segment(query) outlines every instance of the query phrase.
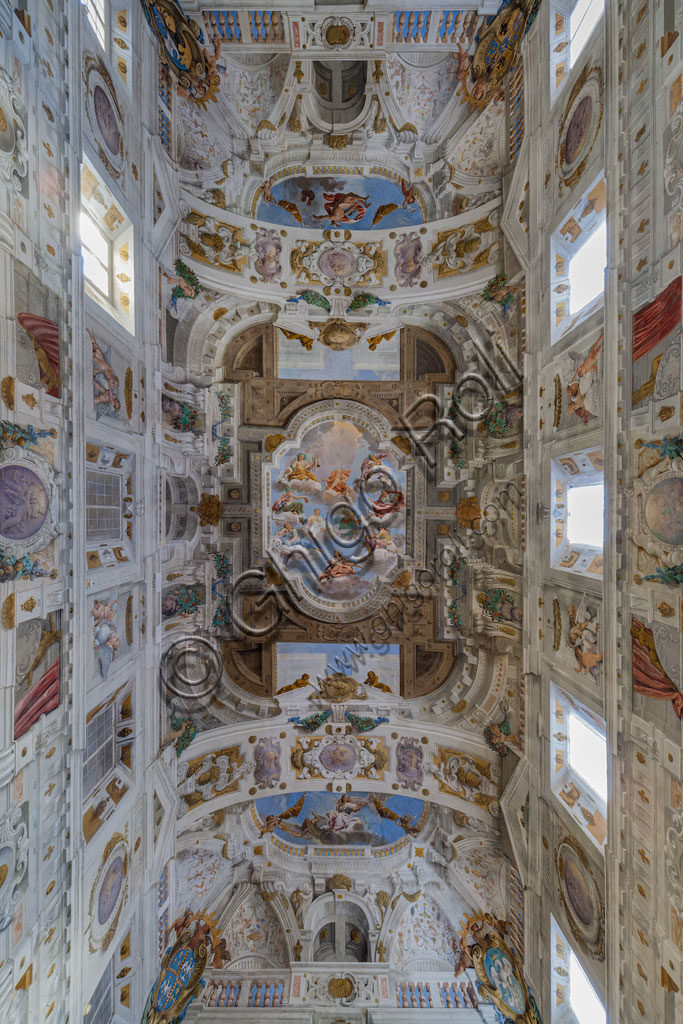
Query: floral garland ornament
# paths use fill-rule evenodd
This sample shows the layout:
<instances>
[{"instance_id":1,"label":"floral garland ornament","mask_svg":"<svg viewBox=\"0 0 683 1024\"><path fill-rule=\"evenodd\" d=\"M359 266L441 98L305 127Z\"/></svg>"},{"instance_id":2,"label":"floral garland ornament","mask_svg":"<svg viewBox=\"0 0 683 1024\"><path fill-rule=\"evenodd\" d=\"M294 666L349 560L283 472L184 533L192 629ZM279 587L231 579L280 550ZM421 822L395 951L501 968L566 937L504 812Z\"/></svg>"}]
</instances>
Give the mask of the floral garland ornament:
<instances>
[{"instance_id":1,"label":"floral garland ornament","mask_svg":"<svg viewBox=\"0 0 683 1024\"><path fill-rule=\"evenodd\" d=\"M519 284L508 284L508 280L507 276L504 272L500 272L488 281L482 293L482 299L499 304L502 308L504 318L513 303L520 286Z\"/></svg>"},{"instance_id":2,"label":"floral garland ornament","mask_svg":"<svg viewBox=\"0 0 683 1024\"><path fill-rule=\"evenodd\" d=\"M508 929L507 923L499 920L491 914L476 913L466 920L461 935L461 952L455 969L456 977L466 968L474 967L479 980L478 988L480 996L492 1003L508 1024L542 1024L542 1019L536 1001L527 986L518 957L505 940L504 936Z\"/></svg>"},{"instance_id":3,"label":"floral garland ornament","mask_svg":"<svg viewBox=\"0 0 683 1024\"><path fill-rule=\"evenodd\" d=\"M175 276L170 275L164 271L164 275L172 286L171 299L174 312L178 313L178 299L185 298L191 301L198 297L201 292L205 290L195 272L178 257L174 262Z\"/></svg>"},{"instance_id":4,"label":"floral garland ornament","mask_svg":"<svg viewBox=\"0 0 683 1024\"><path fill-rule=\"evenodd\" d=\"M201 45L204 41L200 27L186 15L177 0L141 0L142 8L147 22L160 44L160 59L176 77L180 86L196 98L202 97L209 88L207 62Z\"/></svg>"},{"instance_id":5,"label":"floral garland ornament","mask_svg":"<svg viewBox=\"0 0 683 1024\"><path fill-rule=\"evenodd\" d=\"M501 707L504 717L499 723L491 723L484 728L483 733L485 739L490 748L496 752L502 757L507 756L511 751L510 743L519 743L519 739L512 731L511 725L508 717L509 706L507 702L503 700Z\"/></svg>"}]
</instances>

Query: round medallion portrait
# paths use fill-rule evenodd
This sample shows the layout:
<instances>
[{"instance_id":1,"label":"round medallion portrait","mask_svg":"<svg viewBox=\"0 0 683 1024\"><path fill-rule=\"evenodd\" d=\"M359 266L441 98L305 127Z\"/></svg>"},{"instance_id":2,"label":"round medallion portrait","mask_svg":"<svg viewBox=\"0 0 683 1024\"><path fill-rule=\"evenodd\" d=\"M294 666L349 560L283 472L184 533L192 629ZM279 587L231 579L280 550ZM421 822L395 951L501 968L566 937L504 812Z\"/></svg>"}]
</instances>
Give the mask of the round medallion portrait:
<instances>
[{"instance_id":1,"label":"round medallion portrait","mask_svg":"<svg viewBox=\"0 0 683 1024\"><path fill-rule=\"evenodd\" d=\"M585 95L578 103L569 123L565 138L565 162L570 165L577 159L584 147L589 135L593 109L593 101L591 95Z\"/></svg>"},{"instance_id":2,"label":"round medallion portrait","mask_svg":"<svg viewBox=\"0 0 683 1024\"><path fill-rule=\"evenodd\" d=\"M96 121L106 147L113 156L119 156L121 140L118 118L111 101L105 90L98 83L93 90L93 103Z\"/></svg>"},{"instance_id":3,"label":"round medallion portrait","mask_svg":"<svg viewBox=\"0 0 683 1024\"><path fill-rule=\"evenodd\" d=\"M110 863L103 879L98 898L97 913L98 924L104 925L108 920L116 907L123 883L123 875L124 865L122 856L117 856Z\"/></svg>"},{"instance_id":4,"label":"round medallion portrait","mask_svg":"<svg viewBox=\"0 0 683 1024\"><path fill-rule=\"evenodd\" d=\"M347 276L352 273L355 267L355 256L353 252L347 249L332 249L324 252L319 258L318 263L320 271L327 276L333 278L342 278Z\"/></svg>"},{"instance_id":5,"label":"round medallion portrait","mask_svg":"<svg viewBox=\"0 0 683 1024\"><path fill-rule=\"evenodd\" d=\"M49 499L46 487L37 474L25 466L15 466L10 465L0 467L0 535L11 540L26 540L38 533L46 521L49 509Z\"/></svg>"},{"instance_id":6,"label":"round medallion portrait","mask_svg":"<svg viewBox=\"0 0 683 1024\"><path fill-rule=\"evenodd\" d=\"M683 545L683 477L674 477L661 481L654 486L647 496L644 505L644 516L647 527L656 539L666 544L676 547Z\"/></svg>"},{"instance_id":7,"label":"round medallion portrait","mask_svg":"<svg viewBox=\"0 0 683 1024\"><path fill-rule=\"evenodd\" d=\"M357 755L354 747L349 744L342 743L336 744L325 745L320 754L320 762L325 769L332 773L344 773L354 768L357 760Z\"/></svg>"},{"instance_id":8,"label":"round medallion portrait","mask_svg":"<svg viewBox=\"0 0 683 1024\"><path fill-rule=\"evenodd\" d=\"M573 911L584 926L588 928L592 923L594 914L591 894L588 881L576 857L565 848L564 852L564 880L568 899Z\"/></svg>"}]
</instances>

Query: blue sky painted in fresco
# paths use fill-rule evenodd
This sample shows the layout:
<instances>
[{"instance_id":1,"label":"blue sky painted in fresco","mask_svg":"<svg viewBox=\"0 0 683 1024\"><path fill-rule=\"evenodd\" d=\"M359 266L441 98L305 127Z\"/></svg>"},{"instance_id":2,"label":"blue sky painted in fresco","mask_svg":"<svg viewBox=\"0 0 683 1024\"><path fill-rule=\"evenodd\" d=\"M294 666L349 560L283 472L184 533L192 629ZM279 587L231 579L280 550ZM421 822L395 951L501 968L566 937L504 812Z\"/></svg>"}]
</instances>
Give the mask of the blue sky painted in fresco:
<instances>
[{"instance_id":1,"label":"blue sky painted in fresco","mask_svg":"<svg viewBox=\"0 0 683 1024\"><path fill-rule=\"evenodd\" d=\"M269 203L260 198L255 215L261 220L290 227L302 226L307 228L326 229L337 227L353 230L371 230L377 209L387 204L396 204L397 208L383 217L373 226L379 229L411 226L422 223L422 214L418 201L403 208L404 197L400 184L381 177L342 176L338 177L318 177L310 178L301 176L274 183L270 188L276 203ZM351 192L370 199L368 210L359 221L335 225L325 214L323 193L346 193ZM290 212L277 204L277 199L296 204L302 218L301 226ZM310 201L310 192L314 193L314 198ZM324 216L324 219L316 219L316 215Z\"/></svg>"},{"instance_id":2,"label":"blue sky painted in fresco","mask_svg":"<svg viewBox=\"0 0 683 1024\"><path fill-rule=\"evenodd\" d=\"M326 792L308 792L301 812L294 818L290 818L275 829L277 835L288 842L300 845L370 845L375 846L391 844L405 836L404 830L396 823L387 818L380 817L372 803L372 794L365 792L356 792L344 796L348 799L361 801L369 800L370 804L355 810L346 810L348 825L352 817L361 821L363 828L358 825L344 829L340 827L338 807L339 795ZM400 816L408 814L413 825L418 823L425 809L424 801L401 795L380 795L381 802ZM288 794L261 798L255 801L255 806L261 820L265 821L267 815L277 815L296 804L302 794ZM299 836L290 834L289 827L296 831L296 826L316 815L320 817L321 831L325 841L321 842L319 836L310 833Z\"/></svg>"}]
</instances>

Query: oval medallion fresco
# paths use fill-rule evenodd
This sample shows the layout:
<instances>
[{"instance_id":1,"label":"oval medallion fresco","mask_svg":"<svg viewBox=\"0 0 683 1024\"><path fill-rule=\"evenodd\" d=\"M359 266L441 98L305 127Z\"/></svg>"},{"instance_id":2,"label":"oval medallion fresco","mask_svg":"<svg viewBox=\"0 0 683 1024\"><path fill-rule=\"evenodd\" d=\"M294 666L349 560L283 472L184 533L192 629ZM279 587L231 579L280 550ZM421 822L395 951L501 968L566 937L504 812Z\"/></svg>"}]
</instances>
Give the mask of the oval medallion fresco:
<instances>
[{"instance_id":1,"label":"oval medallion fresco","mask_svg":"<svg viewBox=\"0 0 683 1024\"><path fill-rule=\"evenodd\" d=\"M571 90L559 128L559 145L557 159L560 180L570 188L578 182L587 166L589 158L598 137L602 121L603 109L603 93L602 70L598 65L586 65Z\"/></svg>"},{"instance_id":2,"label":"oval medallion fresco","mask_svg":"<svg viewBox=\"0 0 683 1024\"><path fill-rule=\"evenodd\" d=\"M124 865L122 856L116 856L109 865L103 879L99 894L97 913L98 922L102 925L106 923L114 910L116 906L123 882L123 873Z\"/></svg>"},{"instance_id":3,"label":"oval medallion fresco","mask_svg":"<svg viewBox=\"0 0 683 1024\"><path fill-rule=\"evenodd\" d=\"M49 508L49 496L44 484L35 472L25 466L10 466L0 467L0 535L11 540L26 540L39 532L46 520Z\"/></svg>"},{"instance_id":4,"label":"oval medallion fresco","mask_svg":"<svg viewBox=\"0 0 683 1024\"><path fill-rule=\"evenodd\" d=\"M276 182L266 181L254 214L261 220L287 226L322 229L339 228L364 230L402 227L422 223L424 218L419 199L411 186L382 177L364 177L352 175L315 177L297 176Z\"/></svg>"},{"instance_id":5,"label":"oval medallion fresco","mask_svg":"<svg viewBox=\"0 0 683 1024\"><path fill-rule=\"evenodd\" d=\"M573 838L566 836L555 850L555 862L560 897L573 935L582 948L597 959L604 959L604 905L588 862L588 858L579 844Z\"/></svg>"},{"instance_id":6,"label":"oval medallion fresco","mask_svg":"<svg viewBox=\"0 0 683 1024\"><path fill-rule=\"evenodd\" d=\"M104 142L112 156L118 156L121 143L121 136L117 116L110 100L104 89L99 84L94 87L93 101L96 120Z\"/></svg>"},{"instance_id":7,"label":"oval medallion fresco","mask_svg":"<svg viewBox=\"0 0 683 1024\"><path fill-rule=\"evenodd\" d=\"M587 140L592 115L593 101L591 95L586 95L581 98L575 109L568 126L565 141L565 160L571 164L579 155Z\"/></svg>"},{"instance_id":8,"label":"oval medallion fresco","mask_svg":"<svg viewBox=\"0 0 683 1024\"><path fill-rule=\"evenodd\" d=\"M576 915L585 926L589 926L592 922L593 914L593 909L589 890L584 873L580 869L575 858L569 856L564 858L564 870L563 877L568 899Z\"/></svg>"},{"instance_id":9,"label":"oval medallion fresco","mask_svg":"<svg viewBox=\"0 0 683 1024\"><path fill-rule=\"evenodd\" d=\"M648 494L644 503L644 517L648 528L656 539L661 542L676 547L683 545L683 477L672 477L657 483Z\"/></svg>"}]
</instances>

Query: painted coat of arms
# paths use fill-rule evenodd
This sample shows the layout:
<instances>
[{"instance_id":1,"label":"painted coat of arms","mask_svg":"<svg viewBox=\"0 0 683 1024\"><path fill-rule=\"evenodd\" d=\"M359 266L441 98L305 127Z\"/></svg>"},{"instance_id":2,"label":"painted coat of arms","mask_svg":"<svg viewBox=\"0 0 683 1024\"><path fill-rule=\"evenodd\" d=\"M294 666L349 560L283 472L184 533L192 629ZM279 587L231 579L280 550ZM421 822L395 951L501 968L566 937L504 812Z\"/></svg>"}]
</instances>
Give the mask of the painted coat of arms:
<instances>
[{"instance_id":1,"label":"painted coat of arms","mask_svg":"<svg viewBox=\"0 0 683 1024\"><path fill-rule=\"evenodd\" d=\"M200 995L204 984L201 980L208 958L208 947L204 941L194 942L195 935L191 936L186 930L163 957L159 974L142 1016L141 1024L181 1024L191 1002Z\"/></svg>"},{"instance_id":2,"label":"painted coat of arms","mask_svg":"<svg viewBox=\"0 0 683 1024\"><path fill-rule=\"evenodd\" d=\"M467 920L462 932L460 957L456 969L456 975L468 967L474 967L480 983L480 994L493 1004L505 1020L511 1024L542 1024L540 1013L533 995L529 992L518 957L505 941L504 935L507 930L507 924L498 920L491 914L475 914Z\"/></svg>"}]
</instances>

